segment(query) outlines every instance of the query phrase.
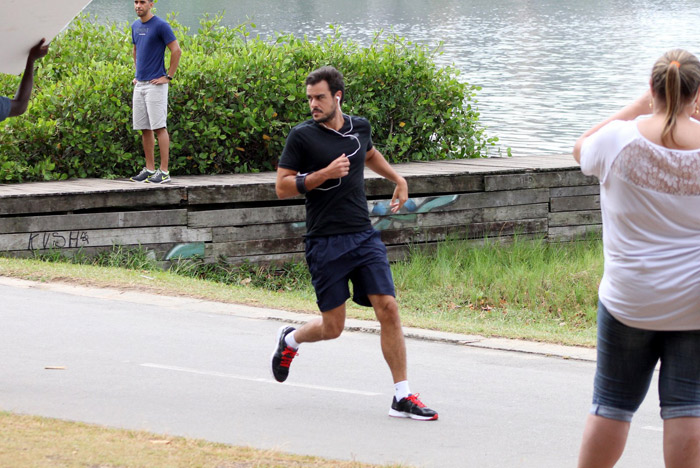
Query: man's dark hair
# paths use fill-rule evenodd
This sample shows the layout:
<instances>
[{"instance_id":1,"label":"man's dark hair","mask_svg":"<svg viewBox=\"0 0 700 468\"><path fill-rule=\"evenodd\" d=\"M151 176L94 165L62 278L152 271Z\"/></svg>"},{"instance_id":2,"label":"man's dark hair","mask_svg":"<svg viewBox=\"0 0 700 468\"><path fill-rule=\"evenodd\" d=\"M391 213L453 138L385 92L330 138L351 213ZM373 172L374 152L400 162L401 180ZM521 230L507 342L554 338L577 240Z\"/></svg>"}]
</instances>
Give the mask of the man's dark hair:
<instances>
[{"instance_id":1,"label":"man's dark hair","mask_svg":"<svg viewBox=\"0 0 700 468\"><path fill-rule=\"evenodd\" d=\"M331 66L325 66L311 72L307 77L305 81L305 86L318 84L319 82L324 81L328 83L330 90L332 96L336 94L338 90L342 92L341 98L341 102L344 101L345 93L344 79L342 74L338 70Z\"/></svg>"}]
</instances>

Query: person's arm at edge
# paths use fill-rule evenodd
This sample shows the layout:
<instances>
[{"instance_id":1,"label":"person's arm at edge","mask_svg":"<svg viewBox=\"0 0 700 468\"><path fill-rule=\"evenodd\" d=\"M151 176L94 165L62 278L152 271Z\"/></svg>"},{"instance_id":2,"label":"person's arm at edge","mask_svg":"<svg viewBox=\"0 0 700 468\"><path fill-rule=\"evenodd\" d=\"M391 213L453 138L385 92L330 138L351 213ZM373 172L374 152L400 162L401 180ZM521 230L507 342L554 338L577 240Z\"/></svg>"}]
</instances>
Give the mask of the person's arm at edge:
<instances>
[{"instance_id":1,"label":"person's arm at edge","mask_svg":"<svg viewBox=\"0 0 700 468\"><path fill-rule=\"evenodd\" d=\"M366 154L365 165L380 176L395 183L396 187L393 194L390 206L393 213L398 212L408 199L408 190L407 181L397 173L380 152L374 147Z\"/></svg>"},{"instance_id":2,"label":"person's arm at edge","mask_svg":"<svg viewBox=\"0 0 700 468\"><path fill-rule=\"evenodd\" d=\"M34 77L34 62L47 54L49 45L44 45L46 38L42 38L37 45L31 48L28 56L24 73L16 94L11 103L9 117L15 117L24 113L27 109L33 87Z\"/></svg>"},{"instance_id":3,"label":"person's arm at edge","mask_svg":"<svg viewBox=\"0 0 700 468\"><path fill-rule=\"evenodd\" d=\"M610 122L617 120L633 120L642 115L650 114L652 110L649 105L651 98L651 94L648 89L644 94L630 104L626 106L616 113L599 123L589 129L576 141L573 152L573 157L580 165L581 149L585 140Z\"/></svg>"}]
</instances>

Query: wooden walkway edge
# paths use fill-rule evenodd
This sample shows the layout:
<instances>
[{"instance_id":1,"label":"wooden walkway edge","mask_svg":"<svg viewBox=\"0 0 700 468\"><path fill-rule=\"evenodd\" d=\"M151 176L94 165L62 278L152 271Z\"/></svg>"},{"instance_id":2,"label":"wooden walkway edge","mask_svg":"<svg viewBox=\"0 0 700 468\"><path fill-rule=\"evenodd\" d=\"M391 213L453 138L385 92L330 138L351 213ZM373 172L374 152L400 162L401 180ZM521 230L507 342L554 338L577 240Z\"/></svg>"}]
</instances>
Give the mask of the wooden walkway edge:
<instances>
[{"instance_id":1,"label":"wooden walkway edge","mask_svg":"<svg viewBox=\"0 0 700 468\"><path fill-rule=\"evenodd\" d=\"M280 202L274 191L275 173L269 173L173 177L173 183L158 186L121 180L86 179L18 184L0 184L0 251L12 256L29 257L39 252L58 250L69 256L81 251L89 255L116 245L146 247L161 262L200 255L208 261L225 260L232 263L248 261L256 263L283 262L303 258L304 211L302 196ZM398 215L388 213L388 202L394 186L370 171L365 174L371 221L380 231L393 259L401 258L412 244L429 247L448 238L471 239L479 243L488 237L506 241L515 235L542 236L552 240L569 240L591 231L600 231L599 190L597 179L583 176L571 155L558 155L418 162L394 165L395 169L408 180L411 199Z\"/></svg>"}]
</instances>

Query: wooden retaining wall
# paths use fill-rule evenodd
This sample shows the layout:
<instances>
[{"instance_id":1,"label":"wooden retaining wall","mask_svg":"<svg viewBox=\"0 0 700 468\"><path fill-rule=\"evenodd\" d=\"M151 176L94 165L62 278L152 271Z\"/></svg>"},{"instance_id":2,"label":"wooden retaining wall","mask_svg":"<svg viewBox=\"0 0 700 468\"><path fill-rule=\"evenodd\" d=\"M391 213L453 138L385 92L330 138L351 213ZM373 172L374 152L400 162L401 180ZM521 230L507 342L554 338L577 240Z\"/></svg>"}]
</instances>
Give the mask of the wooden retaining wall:
<instances>
[{"instance_id":1,"label":"wooden retaining wall","mask_svg":"<svg viewBox=\"0 0 700 468\"><path fill-rule=\"evenodd\" d=\"M281 201L277 199L274 188L275 173L211 176L175 176L171 184L164 186L132 183L126 180L86 180L0 185L0 251L10 256L29 257L41 252L60 251L68 256L80 252L89 255L116 245L146 247L158 261L167 262L180 258L203 256L208 262L222 258L237 264L247 260L258 264L303 259L304 207L302 197ZM598 179L583 176L570 155L561 155L399 164L394 166L408 181L411 198L399 214L389 214L388 205L394 186L367 170L366 185L372 222L379 229L393 259L403 257L411 244L432 246L450 236L481 241L486 238L508 239L515 234L546 237L551 240L570 240L589 231L601 231Z\"/></svg>"}]
</instances>

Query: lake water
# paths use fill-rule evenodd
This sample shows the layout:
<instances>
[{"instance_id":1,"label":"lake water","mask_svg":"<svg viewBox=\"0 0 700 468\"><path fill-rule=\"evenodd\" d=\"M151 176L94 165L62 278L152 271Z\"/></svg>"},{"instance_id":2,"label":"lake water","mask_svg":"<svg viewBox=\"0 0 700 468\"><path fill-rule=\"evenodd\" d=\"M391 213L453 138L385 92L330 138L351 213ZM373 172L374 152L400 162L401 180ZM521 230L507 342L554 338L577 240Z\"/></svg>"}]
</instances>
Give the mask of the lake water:
<instances>
[{"instance_id":1,"label":"lake water","mask_svg":"<svg viewBox=\"0 0 700 468\"><path fill-rule=\"evenodd\" d=\"M483 88L477 95L481 119L489 135L499 137L502 147L511 147L514 155L569 153L576 138L588 128L646 90L652 63L667 49L683 48L700 54L700 1L696 0L394 0L358 0L350 2L334 2L315 0L159 0L156 13L162 17L173 11L179 12L179 21L195 30L202 13L224 12L224 25L237 25L250 20L256 24L258 34L266 36L279 32L313 36L325 35L330 24L339 25L345 37L367 44L378 30L393 31L414 41L434 45L443 42L439 64L452 64L461 71L459 78ZM85 11L98 14L100 21L130 22L137 18L130 0L94 0Z\"/></svg>"}]
</instances>

